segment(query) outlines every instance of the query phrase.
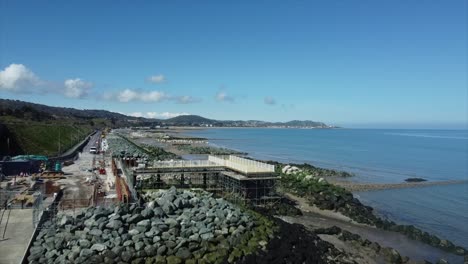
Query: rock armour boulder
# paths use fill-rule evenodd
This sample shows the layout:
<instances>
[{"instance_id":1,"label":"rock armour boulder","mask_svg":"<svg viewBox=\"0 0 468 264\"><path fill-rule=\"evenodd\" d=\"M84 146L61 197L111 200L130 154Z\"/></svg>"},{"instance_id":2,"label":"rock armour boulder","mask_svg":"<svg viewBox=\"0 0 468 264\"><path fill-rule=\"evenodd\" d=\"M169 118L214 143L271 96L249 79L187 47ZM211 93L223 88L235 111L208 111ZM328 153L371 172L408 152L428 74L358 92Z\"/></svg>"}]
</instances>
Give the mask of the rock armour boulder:
<instances>
[{"instance_id":1,"label":"rock armour boulder","mask_svg":"<svg viewBox=\"0 0 468 264\"><path fill-rule=\"evenodd\" d=\"M196 193L189 191L180 191L172 187L170 190L146 193L145 198L149 202L142 206L123 204L107 207L91 207L74 217L62 215L56 226L47 221L30 250L28 259L29 263L116 263L120 262L129 263L136 259L153 258L162 262L162 257L168 262L179 263L179 261L192 262L198 259L223 259L239 242L242 236L254 228L255 224L253 216L241 211L238 207L231 204L222 199L214 199L210 193ZM224 249L219 252L218 247Z\"/></svg>"}]
</instances>

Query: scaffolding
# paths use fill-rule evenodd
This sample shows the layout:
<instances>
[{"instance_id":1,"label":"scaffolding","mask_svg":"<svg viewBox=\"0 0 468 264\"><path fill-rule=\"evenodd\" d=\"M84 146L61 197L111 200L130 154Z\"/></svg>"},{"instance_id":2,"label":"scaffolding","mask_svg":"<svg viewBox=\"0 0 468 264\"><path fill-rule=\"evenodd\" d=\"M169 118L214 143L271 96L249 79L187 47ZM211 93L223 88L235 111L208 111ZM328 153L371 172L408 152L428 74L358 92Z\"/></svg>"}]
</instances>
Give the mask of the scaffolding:
<instances>
[{"instance_id":1,"label":"scaffolding","mask_svg":"<svg viewBox=\"0 0 468 264\"><path fill-rule=\"evenodd\" d=\"M245 204L249 203L255 205L263 205L276 202L281 198L277 195L275 190L276 176L254 177L246 177L231 171L225 171L219 174L219 182L223 197L238 204Z\"/></svg>"},{"instance_id":2,"label":"scaffolding","mask_svg":"<svg viewBox=\"0 0 468 264\"><path fill-rule=\"evenodd\" d=\"M180 188L200 188L221 195L234 202L244 204L248 202L256 205L265 204L278 201L280 198L275 192L275 184L277 177L273 165L237 157L232 155L218 156L213 156L209 155L208 160L200 160L158 161L153 162L152 167L147 168L135 167L131 170L132 175L128 182L140 191L155 189L164 189L174 186ZM130 168L123 169L130 173Z\"/></svg>"}]
</instances>

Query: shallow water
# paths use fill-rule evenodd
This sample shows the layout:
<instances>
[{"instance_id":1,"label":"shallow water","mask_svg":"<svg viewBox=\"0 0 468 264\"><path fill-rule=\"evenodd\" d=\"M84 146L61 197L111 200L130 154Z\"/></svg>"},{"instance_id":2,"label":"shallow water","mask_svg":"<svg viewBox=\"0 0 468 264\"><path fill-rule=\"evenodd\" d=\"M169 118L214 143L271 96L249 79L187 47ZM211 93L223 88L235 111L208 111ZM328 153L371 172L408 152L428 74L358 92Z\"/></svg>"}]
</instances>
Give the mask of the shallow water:
<instances>
[{"instance_id":1,"label":"shallow water","mask_svg":"<svg viewBox=\"0 0 468 264\"><path fill-rule=\"evenodd\" d=\"M319 166L344 170L352 172L356 175L352 180L367 182L392 183L402 182L409 177L421 177L430 181L445 180L459 180L468 179L468 130L410 130L358 129L271 129L253 128L251 129L211 129L190 131L190 135L208 138L211 144L247 152L251 156L260 159L299 163L307 162ZM375 207L379 213L399 222L411 224L450 240L457 244L468 248L468 184L458 185L435 186L420 188L376 191L358 194L363 201Z\"/></svg>"},{"instance_id":2,"label":"shallow water","mask_svg":"<svg viewBox=\"0 0 468 264\"><path fill-rule=\"evenodd\" d=\"M468 199L465 198L468 191L468 183L462 184L433 186L415 189L405 189L374 191L364 192L355 194L364 203L376 208L378 214L382 215L387 218L408 224L413 224L429 232L437 235L441 237L448 238L456 244L468 247L468 237L467 233L468 215Z\"/></svg>"}]
</instances>

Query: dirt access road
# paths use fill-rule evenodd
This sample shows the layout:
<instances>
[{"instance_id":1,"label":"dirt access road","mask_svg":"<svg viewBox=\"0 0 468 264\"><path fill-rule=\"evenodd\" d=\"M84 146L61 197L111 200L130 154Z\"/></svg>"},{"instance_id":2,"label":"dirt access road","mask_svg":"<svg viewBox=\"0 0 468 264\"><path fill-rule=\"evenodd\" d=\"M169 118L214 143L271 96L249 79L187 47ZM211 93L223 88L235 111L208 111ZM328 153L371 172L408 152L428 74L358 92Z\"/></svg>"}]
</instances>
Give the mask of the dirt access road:
<instances>
[{"instance_id":1,"label":"dirt access road","mask_svg":"<svg viewBox=\"0 0 468 264\"><path fill-rule=\"evenodd\" d=\"M73 162L74 164L62 168L67 179L62 179L56 182L64 189L63 200L76 200L83 203L92 198L94 191L94 186L88 182L94 177L93 168L93 162L95 167L100 156L98 155L89 153L90 148L98 146L101 139L101 132L98 132L92 135L87 145L83 148L83 152L79 154L79 158Z\"/></svg>"}]
</instances>

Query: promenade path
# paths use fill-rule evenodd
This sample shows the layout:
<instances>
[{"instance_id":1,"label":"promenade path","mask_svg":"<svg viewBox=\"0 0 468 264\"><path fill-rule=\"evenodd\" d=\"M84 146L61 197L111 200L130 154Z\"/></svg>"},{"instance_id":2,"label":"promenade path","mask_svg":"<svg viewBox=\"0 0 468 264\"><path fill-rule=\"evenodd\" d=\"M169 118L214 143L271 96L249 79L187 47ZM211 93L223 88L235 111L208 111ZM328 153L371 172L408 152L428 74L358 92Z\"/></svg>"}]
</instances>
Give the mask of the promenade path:
<instances>
[{"instance_id":1,"label":"promenade path","mask_svg":"<svg viewBox=\"0 0 468 264\"><path fill-rule=\"evenodd\" d=\"M4 218L0 226L0 264L17 264L21 262L30 240L34 231L33 220L33 209L12 209L7 226L6 227L5 237L3 239L3 233L5 229L7 213L9 211L5 212Z\"/></svg>"}]
</instances>

